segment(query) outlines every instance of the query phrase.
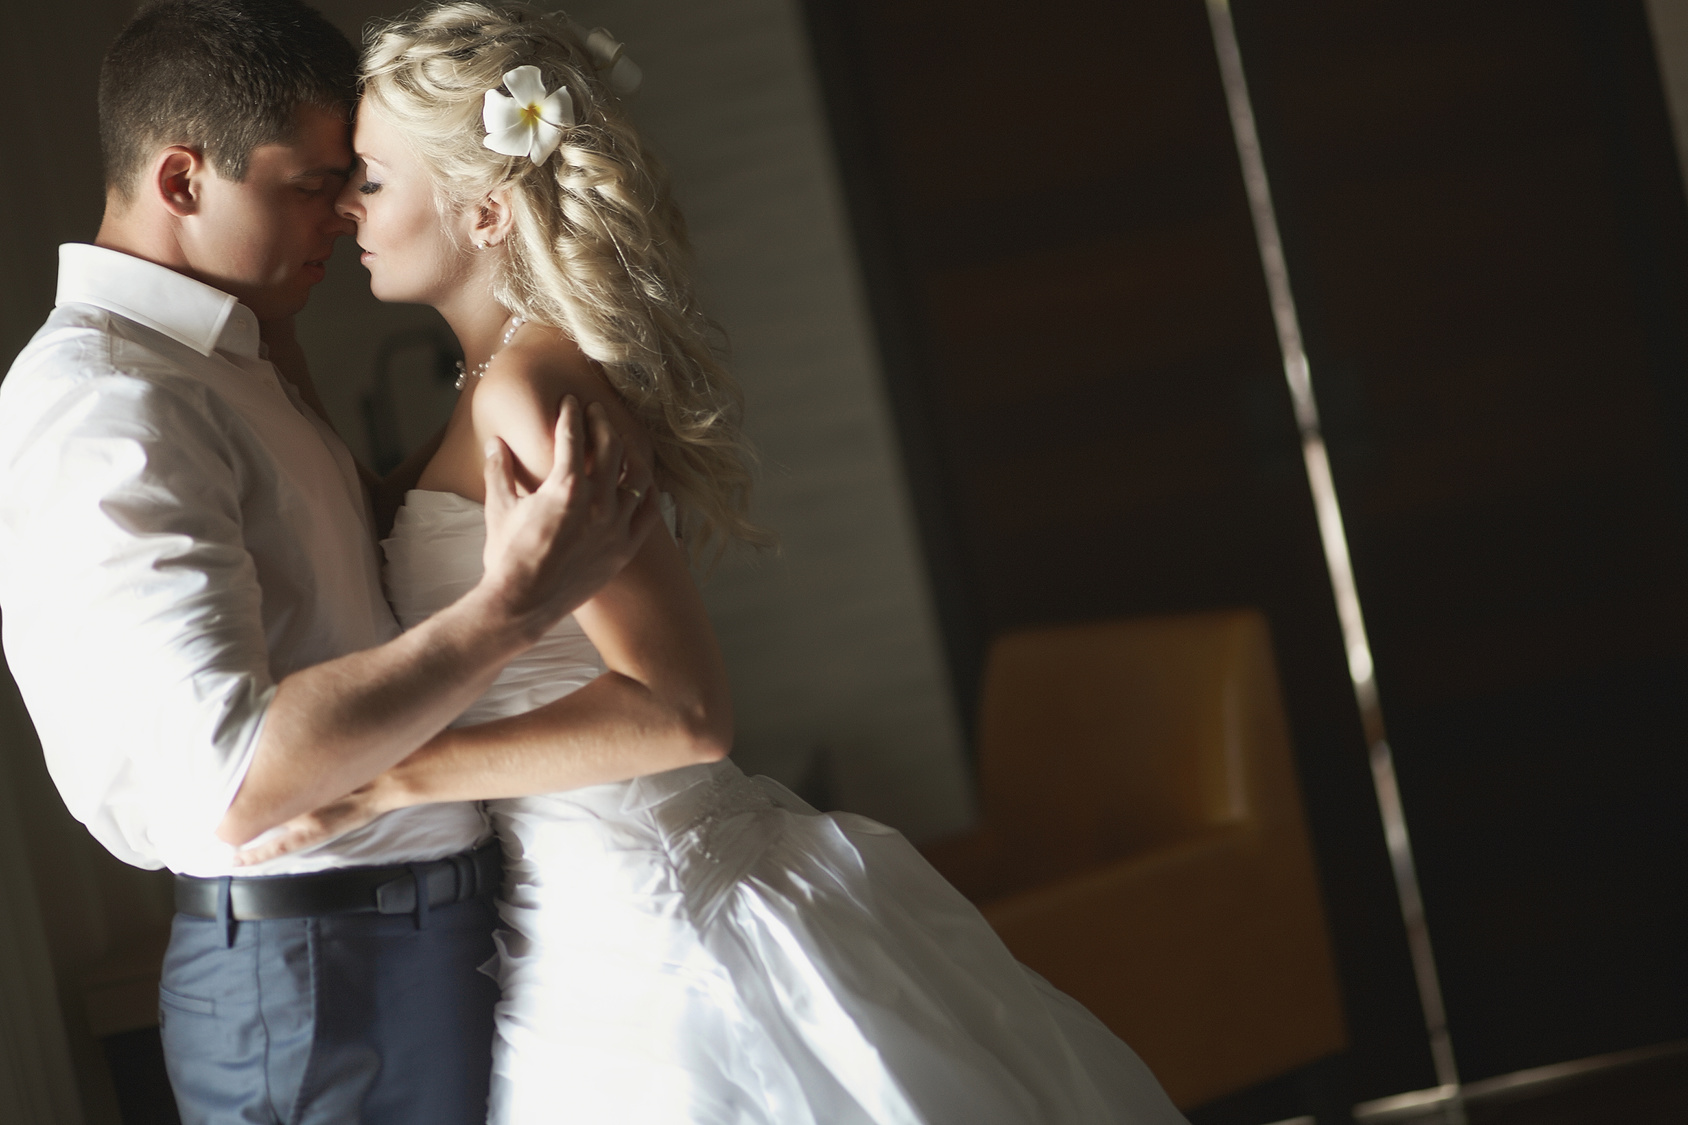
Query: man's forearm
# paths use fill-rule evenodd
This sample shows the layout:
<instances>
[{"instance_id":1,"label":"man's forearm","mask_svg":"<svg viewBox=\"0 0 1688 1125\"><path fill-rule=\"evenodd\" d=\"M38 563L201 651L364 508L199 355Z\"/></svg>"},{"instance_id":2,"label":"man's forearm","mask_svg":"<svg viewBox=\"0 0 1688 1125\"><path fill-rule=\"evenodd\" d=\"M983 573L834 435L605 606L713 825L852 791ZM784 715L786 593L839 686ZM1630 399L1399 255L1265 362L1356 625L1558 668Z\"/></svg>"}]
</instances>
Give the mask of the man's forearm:
<instances>
[{"instance_id":1,"label":"man's forearm","mask_svg":"<svg viewBox=\"0 0 1688 1125\"><path fill-rule=\"evenodd\" d=\"M283 679L269 707L250 769L216 833L226 842L242 844L274 826L358 788L417 749L444 728L486 689L505 664L532 642L531 632L488 604L490 597L478 590L388 644L301 670Z\"/></svg>"}]
</instances>

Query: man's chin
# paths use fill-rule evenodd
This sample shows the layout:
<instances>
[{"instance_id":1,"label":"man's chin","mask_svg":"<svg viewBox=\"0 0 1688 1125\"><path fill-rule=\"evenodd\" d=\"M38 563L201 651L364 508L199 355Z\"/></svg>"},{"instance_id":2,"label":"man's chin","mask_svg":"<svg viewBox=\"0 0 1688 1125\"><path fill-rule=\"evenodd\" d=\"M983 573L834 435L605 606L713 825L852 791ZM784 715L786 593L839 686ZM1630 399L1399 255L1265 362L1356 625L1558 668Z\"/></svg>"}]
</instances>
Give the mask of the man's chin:
<instances>
[{"instance_id":1,"label":"man's chin","mask_svg":"<svg viewBox=\"0 0 1688 1125\"><path fill-rule=\"evenodd\" d=\"M310 287L300 286L286 291L278 291L265 294L261 299L254 299L247 302L260 322L265 322L290 319L305 309L310 295Z\"/></svg>"}]
</instances>

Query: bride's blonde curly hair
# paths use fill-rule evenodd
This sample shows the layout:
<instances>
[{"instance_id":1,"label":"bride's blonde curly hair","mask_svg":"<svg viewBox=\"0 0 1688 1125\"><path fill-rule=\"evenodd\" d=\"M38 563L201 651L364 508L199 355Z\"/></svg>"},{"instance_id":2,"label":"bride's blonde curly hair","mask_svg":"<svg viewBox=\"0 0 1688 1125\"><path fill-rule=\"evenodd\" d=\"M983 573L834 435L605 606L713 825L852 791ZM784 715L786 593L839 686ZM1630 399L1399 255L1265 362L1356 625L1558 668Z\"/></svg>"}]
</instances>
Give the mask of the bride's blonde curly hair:
<instances>
[{"instance_id":1,"label":"bride's blonde curly hair","mask_svg":"<svg viewBox=\"0 0 1688 1125\"><path fill-rule=\"evenodd\" d=\"M713 347L714 327L697 305L689 275L685 225L661 165L642 142L573 25L560 13L548 15L524 4L490 4L459 0L416 9L370 30L363 55L362 96L396 124L434 174L443 212L474 205L496 188L508 188L514 223L495 283L495 297L514 314L567 331L604 374L654 440L658 484L674 496L694 559L711 543L737 539L765 545L772 537L748 520L749 454L738 428L743 396ZM576 113L556 152L541 164L492 152L483 145L482 105L486 91L500 87L505 73L524 64L538 67L547 90L566 85Z\"/></svg>"}]
</instances>

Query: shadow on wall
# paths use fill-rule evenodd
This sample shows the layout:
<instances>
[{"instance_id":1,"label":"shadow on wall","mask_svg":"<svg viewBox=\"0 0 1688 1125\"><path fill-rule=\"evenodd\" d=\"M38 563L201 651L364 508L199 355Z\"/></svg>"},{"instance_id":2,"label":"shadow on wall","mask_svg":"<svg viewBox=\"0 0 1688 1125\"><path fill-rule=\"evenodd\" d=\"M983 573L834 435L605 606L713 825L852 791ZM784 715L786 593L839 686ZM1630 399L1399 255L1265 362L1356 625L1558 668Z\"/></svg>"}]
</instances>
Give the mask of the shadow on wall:
<instances>
[{"instance_id":1,"label":"shadow on wall","mask_svg":"<svg viewBox=\"0 0 1688 1125\"><path fill-rule=\"evenodd\" d=\"M382 341L373 360L370 386L359 402L363 436L369 452L367 462L379 475L389 473L413 450L423 445L448 419L457 400L456 384L462 373L462 356L454 338L438 328L402 330Z\"/></svg>"},{"instance_id":2,"label":"shadow on wall","mask_svg":"<svg viewBox=\"0 0 1688 1125\"><path fill-rule=\"evenodd\" d=\"M4 37L5 66L0 67L0 141L19 165L38 169L41 175L9 178L0 187L0 356L8 365L53 307L58 243L93 239L103 206L103 181L98 152L95 97L97 68L105 47L134 9L126 0L68 0L62 3L32 6L25 18L14 12L14 24L26 31ZM33 1019L35 1033L48 1036L60 1016L73 1075L59 1106L34 1105L41 1120L75 1120L76 1102L87 1125L115 1125L119 1118L108 1067L97 1037L105 1028L85 1000L85 983L110 958L158 941L173 911L168 874L131 869L110 856L65 811L43 763L31 725L8 675L0 678L0 784L16 814L25 869L38 901L42 950L51 967L58 1012L7 1013L8 1020ZM31 1080L53 1081L53 1043L39 1042L42 1072L29 1075ZM14 924L33 919L37 912L13 901L5 908Z\"/></svg>"}]
</instances>

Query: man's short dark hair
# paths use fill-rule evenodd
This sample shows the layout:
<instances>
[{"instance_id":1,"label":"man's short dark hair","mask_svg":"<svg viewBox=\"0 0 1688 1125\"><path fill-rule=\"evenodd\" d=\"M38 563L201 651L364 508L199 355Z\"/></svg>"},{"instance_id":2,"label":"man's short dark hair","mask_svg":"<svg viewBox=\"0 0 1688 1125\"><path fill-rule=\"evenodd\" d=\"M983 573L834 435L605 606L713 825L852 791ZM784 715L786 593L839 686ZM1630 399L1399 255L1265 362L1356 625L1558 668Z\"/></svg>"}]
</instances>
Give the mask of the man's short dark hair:
<instances>
[{"instance_id":1,"label":"man's short dark hair","mask_svg":"<svg viewBox=\"0 0 1688 1125\"><path fill-rule=\"evenodd\" d=\"M161 147L178 143L198 150L222 178L243 181L253 148L291 139L304 105L348 111L356 98L357 52L345 36L317 11L296 0L162 0L143 9L117 37L102 63L99 90L100 137L107 185L127 197L142 166Z\"/></svg>"}]
</instances>

